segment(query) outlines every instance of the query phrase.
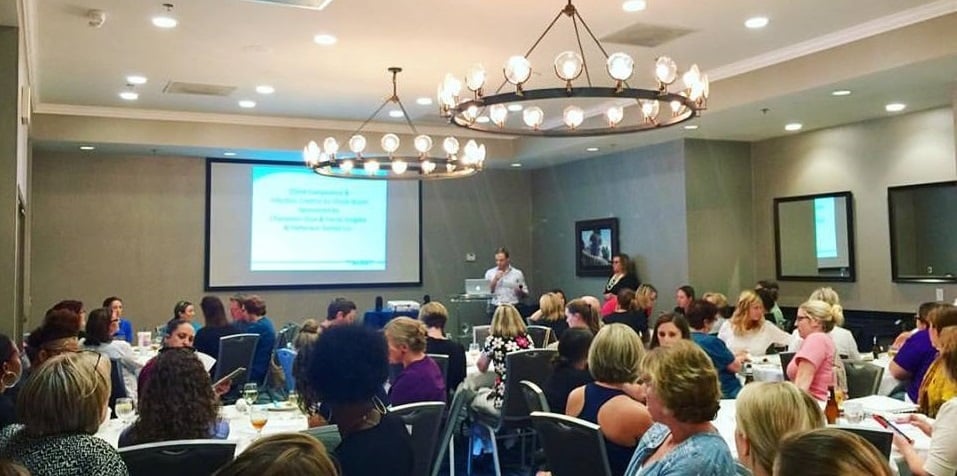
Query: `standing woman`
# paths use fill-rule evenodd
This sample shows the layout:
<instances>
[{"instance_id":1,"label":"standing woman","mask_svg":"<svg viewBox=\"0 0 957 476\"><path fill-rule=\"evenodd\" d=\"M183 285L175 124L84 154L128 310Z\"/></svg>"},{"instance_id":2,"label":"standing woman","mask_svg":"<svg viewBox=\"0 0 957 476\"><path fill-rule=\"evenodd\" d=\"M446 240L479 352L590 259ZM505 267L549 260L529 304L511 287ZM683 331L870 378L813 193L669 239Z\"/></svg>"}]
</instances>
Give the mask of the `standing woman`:
<instances>
[{"instance_id":1,"label":"standing woman","mask_svg":"<svg viewBox=\"0 0 957 476\"><path fill-rule=\"evenodd\" d=\"M194 333L200 329L201 325L194 321L195 313L195 307L190 301L182 300L176 303L174 307L172 319L181 319L190 323L194 329Z\"/></svg>"},{"instance_id":2,"label":"standing woman","mask_svg":"<svg viewBox=\"0 0 957 476\"><path fill-rule=\"evenodd\" d=\"M622 290L627 289L634 291L638 289L640 283L635 270L635 266L626 253L620 253L613 256L611 261L612 267L612 273L602 291L605 301L603 309L602 315L607 315L614 311L615 307L614 301Z\"/></svg>"},{"instance_id":3,"label":"standing woman","mask_svg":"<svg viewBox=\"0 0 957 476\"><path fill-rule=\"evenodd\" d=\"M796 327L802 338L803 342L786 369L788 377L799 388L810 393L812 397L820 401L828 401L828 387L834 385L835 346L833 341L827 334L834 326L834 318L832 306L823 301L811 300L800 305L797 312Z\"/></svg>"},{"instance_id":4,"label":"standing woman","mask_svg":"<svg viewBox=\"0 0 957 476\"><path fill-rule=\"evenodd\" d=\"M2 374L0 374L0 429L15 422L16 413L15 410L16 401L7 392L7 390L15 387L20 380L22 373L22 365L17 347L10 338L0 333L0 361L2 361Z\"/></svg>"},{"instance_id":5,"label":"standing woman","mask_svg":"<svg viewBox=\"0 0 957 476\"><path fill-rule=\"evenodd\" d=\"M110 310L114 318L119 319L119 324L116 332L113 337L118 338L132 344L134 337L134 332L132 323L127 319L123 319L123 303L120 297L110 296L103 301L102 307Z\"/></svg>"},{"instance_id":6,"label":"standing woman","mask_svg":"<svg viewBox=\"0 0 957 476\"><path fill-rule=\"evenodd\" d=\"M745 290L740 294L734 314L719 330L718 337L726 343L729 349L737 355L744 353L757 356L765 355L767 348L773 344L787 346L791 339L790 335L767 321L764 316L766 311L763 302L756 292L752 290Z\"/></svg>"},{"instance_id":7,"label":"standing woman","mask_svg":"<svg viewBox=\"0 0 957 476\"><path fill-rule=\"evenodd\" d=\"M217 296L205 296L201 301L200 305L205 319L205 326L198 330L195 336L194 347L199 351L211 356L219 358L220 338L239 333L237 329L228 322L222 301Z\"/></svg>"},{"instance_id":8,"label":"standing woman","mask_svg":"<svg viewBox=\"0 0 957 476\"><path fill-rule=\"evenodd\" d=\"M83 346L90 350L102 353L119 364L122 377L127 396L137 399L137 377L143 366L137 361L132 348L127 341L112 338L119 325L119 319L112 310L105 308L99 308L90 312L86 325L86 338Z\"/></svg>"}]
</instances>

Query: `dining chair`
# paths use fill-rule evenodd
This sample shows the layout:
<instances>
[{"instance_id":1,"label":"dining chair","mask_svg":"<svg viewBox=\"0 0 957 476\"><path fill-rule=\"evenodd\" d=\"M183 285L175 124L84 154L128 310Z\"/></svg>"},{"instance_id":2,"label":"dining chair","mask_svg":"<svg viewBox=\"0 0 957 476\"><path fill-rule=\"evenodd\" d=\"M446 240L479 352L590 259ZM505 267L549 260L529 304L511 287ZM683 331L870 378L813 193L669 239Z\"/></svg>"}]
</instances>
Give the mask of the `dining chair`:
<instances>
[{"instance_id":1,"label":"dining chair","mask_svg":"<svg viewBox=\"0 0 957 476\"><path fill-rule=\"evenodd\" d=\"M428 475L431 467L442 421L443 412L446 406L445 402L418 402L409 404L392 407L389 411L401 419L410 433L414 456L414 469L413 474L420 475Z\"/></svg>"},{"instance_id":2,"label":"dining chair","mask_svg":"<svg viewBox=\"0 0 957 476\"><path fill-rule=\"evenodd\" d=\"M580 475L611 476L611 472L607 457L604 438L598 425L570 416L545 412L532 412L530 418L542 442L549 470L553 476L576 476Z\"/></svg>"},{"instance_id":3,"label":"dining chair","mask_svg":"<svg viewBox=\"0 0 957 476\"><path fill-rule=\"evenodd\" d=\"M178 476L208 476L233 459L236 451L236 442L210 439L194 439L150 443L120 448L119 453L127 467L131 476L165 476L174 473Z\"/></svg>"}]
</instances>

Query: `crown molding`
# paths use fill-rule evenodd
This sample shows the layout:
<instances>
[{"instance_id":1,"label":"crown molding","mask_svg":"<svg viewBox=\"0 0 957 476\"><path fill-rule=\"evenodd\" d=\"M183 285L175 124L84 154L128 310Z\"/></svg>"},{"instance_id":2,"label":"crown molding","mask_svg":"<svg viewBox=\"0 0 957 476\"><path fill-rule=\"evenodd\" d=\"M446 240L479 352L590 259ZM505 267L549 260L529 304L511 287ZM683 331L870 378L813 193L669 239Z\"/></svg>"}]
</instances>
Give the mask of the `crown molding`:
<instances>
[{"instance_id":1,"label":"crown molding","mask_svg":"<svg viewBox=\"0 0 957 476\"><path fill-rule=\"evenodd\" d=\"M755 56L741 61L713 68L707 72L711 81L716 81L747 73L777 64L833 48L946 15L957 12L957 0L940 0L863 23L783 48Z\"/></svg>"}]
</instances>

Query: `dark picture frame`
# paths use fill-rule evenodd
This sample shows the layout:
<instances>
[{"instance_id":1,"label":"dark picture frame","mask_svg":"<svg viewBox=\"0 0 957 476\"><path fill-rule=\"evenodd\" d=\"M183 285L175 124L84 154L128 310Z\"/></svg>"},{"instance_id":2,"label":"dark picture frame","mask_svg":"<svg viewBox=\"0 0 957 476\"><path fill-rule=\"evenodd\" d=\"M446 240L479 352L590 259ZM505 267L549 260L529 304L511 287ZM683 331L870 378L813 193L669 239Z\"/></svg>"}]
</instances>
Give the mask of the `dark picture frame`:
<instances>
[{"instance_id":1,"label":"dark picture frame","mask_svg":"<svg viewBox=\"0 0 957 476\"><path fill-rule=\"evenodd\" d=\"M613 256L619 254L618 218L606 218L580 221L575 221L575 232L574 236L576 277L608 277L612 271L611 261Z\"/></svg>"}]
</instances>

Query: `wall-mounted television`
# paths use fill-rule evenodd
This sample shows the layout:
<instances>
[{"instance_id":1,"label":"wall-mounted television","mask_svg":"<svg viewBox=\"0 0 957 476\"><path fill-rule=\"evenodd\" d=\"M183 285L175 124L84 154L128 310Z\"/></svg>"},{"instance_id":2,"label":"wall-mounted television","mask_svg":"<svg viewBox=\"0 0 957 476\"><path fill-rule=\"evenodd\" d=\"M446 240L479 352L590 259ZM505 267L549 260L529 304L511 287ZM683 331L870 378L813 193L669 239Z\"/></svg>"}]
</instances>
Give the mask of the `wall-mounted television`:
<instances>
[{"instance_id":1,"label":"wall-mounted television","mask_svg":"<svg viewBox=\"0 0 957 476\"><path fill-rule=\"evenodd\" d=\"M937 283L957 282L957 181L891 187L888 188L888 201L891 253L892 279L896 282Z\"/></svg>"}]
</instances>

